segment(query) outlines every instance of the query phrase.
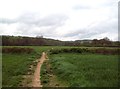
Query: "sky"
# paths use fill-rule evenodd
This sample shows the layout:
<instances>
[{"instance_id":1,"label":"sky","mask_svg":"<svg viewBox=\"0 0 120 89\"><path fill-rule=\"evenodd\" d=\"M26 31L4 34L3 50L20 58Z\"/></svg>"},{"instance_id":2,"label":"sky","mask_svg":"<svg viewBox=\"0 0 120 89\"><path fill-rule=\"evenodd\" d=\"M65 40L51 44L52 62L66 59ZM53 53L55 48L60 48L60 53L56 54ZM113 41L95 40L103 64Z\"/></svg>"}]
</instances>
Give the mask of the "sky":
<instances>
[{"instance_id":1,"label":"sky","mask_svg":"<svg viewBox=\"0 0 120 89\"><path fill-rule=\"evenodd\" d=\"M120 0L0 0L0 35L5 35L24 36L33 36L31 37L41 36L41 35L46 38L59 39L57 40L70 41L88 39L101 39L105 37L107 37L111 40L117 41L118 39L118 1Z\"/></svg>"}]
</instances>

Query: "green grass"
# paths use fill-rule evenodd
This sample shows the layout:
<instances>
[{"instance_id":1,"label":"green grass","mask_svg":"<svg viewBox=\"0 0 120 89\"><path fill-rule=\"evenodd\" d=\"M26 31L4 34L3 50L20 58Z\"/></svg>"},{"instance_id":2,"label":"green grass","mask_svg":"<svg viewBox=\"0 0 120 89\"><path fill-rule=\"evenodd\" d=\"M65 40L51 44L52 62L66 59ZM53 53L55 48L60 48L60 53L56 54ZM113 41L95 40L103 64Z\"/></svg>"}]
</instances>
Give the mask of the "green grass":
<instances>
[{"instance_id":1,"label":"green grass","mask_svg":"<svg viewBox=\"0 0 120 89\"><path fill-rule=\"evenodd\" d=\"M0 88L2 88L2 53L0 53ZM0 49L0 51L1 51L1 50Z\"/></svg>"},{"instance_id":2,"label":"green grass","mask_svg":"<svg viewBox=\"0 0 120 89\"><path fill-rule=\"evenodd\" d=\"M49 78L49 74L48 76L49 72L47 69L47 63L45 61L42 65L41 70L41 78L40 78L43 85L43 87L48 86L49 81L50 83Z\"/></svg>"},{"instance_id":3,"label":"green grass","mask_svg":"<svg viewBox=\"0 0 120 89\"><path fill-rule=\"evenodd\" d=\"M41 71L41 75L40 73L41 77L40 79L43 86L44 87L59 87L57 86L62 87L64 87L62 86L67 87L68 87L67 83L62 81L63 82L59 81L59 80L53 71L50 63L49 60L47 60L42 64Z\"/></svg>"},{"instance_id":4,"label":"green grass","mask_svg":"<svg viewBox=\"0 0 120 89\"><path fill-rule=\"evenodd\" d=\"M22 77L29 71L29 67L32 63L32 62L38 58L40 58L42 52L47 50L51 48L52 47L46 46L41 46L43 47L39 46L3 46L6 47L17 47L28 48L32 48L36 51L33 53L29 54L23 53L25 54L21 53L2 53L2 86L5 87L12 87L19 86L19 85L23 79Z\"/></svg>"},{"instance_id":5,"label":"green grass","mask_svg":"<svg viewBox=\"0 0 120 89\"><path fill-rule=\"evenodd\" d=\"M107 61L108 63L108 67L111 66L110 68L113 68L113 70L110 69L109 71L111 71L110 74L113 73L113 77L116 73L116 72L113 67L116 62L117 62L116 57L116 56L109 55L109 57L107 59L110 58L110 61L107 60L106 59L106 56L100 55L103 56L103 59L100 58L99 57L101 56L95 55L84 55L82 58L82 55L78 54L60 54L56 55L51 55L50 58L54 60L49 60L51 61L54 68L57 68L53 70L55 70L60 80L63 79L64 79L68 82L66 78L70 79L69 84L70 82L70 86L73 86L78 84L79 82L80 84L80 86L93 86L92 83L89 79L85 79L87 75L87 73L89 74L89 71L86 71L87 68L90 69L91 69L91 67L89 68L86 66L83 65L87 65L84 63L88 63L87 66L90 63L91 65L92 66L97 68L96 66L100 67L98 66L100 65L99 63L100 59L102 60L101 63L101 65L105 65L104 64L103 60L104 59L105 59L105 63ZM3 53L2 56L2 83L3 87L8 86L10 87L15 86L19 86L19 84L22 80L22 76L26 73L27 73L29 65L33 62L31 61L38 59L36 58L40 58L42 52L45 51L49 54L49 50L53 49L74 48L78 48L78 47L60 46L2 46L5 47L17 47L32 48L36 51L34 53L30 54L20 53L22 54L10 53ZM115 79L113 79L113 81L111 77L112 83L110 86L113 86L113 82L117 80ZM88 61L83 59L87 59L87 58L91 57L92 59ZM96 47L90 47L90 49L94 49ZM71 83L72 80L76 82ZM69 78L69 76L70 75L73 77ZM81 70L78 69L82 68L83 67L83 69ZM83 71L85 67L85 72L83 72ZM73 73L73 71L75 75L69 73ZM82 79L82 81L77 80L80 79ZM95 84L94 84L94 86L99 86ZM59 72L63 74L61 74L57 73ZM108 86L110 83L110 82L108 82ZM79 47L82 48L86 48L84 47ZM77 62L74 62L75 59ZM80 65L80 63L81 63L83 64ZM103 72L102 68L101 71ZM93 58L96 57L96 59ZM113 61L113 63L110 62ZM96 64L96 65L94 64L95 62ZM101 85L104 86L104 85L105 84ZM112 60L115 59L114 61ZM45 68L44 66L43 69ZM78 79L73 79L76 78ZM86 58L84 58L85 56ZM79 63L77 64L75 63ZM89 70L91 71L93 70ZM90 72L91 74L92 72ZM90 81L91 83L89 83ZM94 73L94 70L93 72ZM99 71L98 72L99 74ZM97 74L96 75L97 77Z\"/></svg>"},{"instance_id":6,"label":"green grass","mask_svg":"<svg viewBox=\"0 0 120 89\"><path fill-rule=\"evenodd\" d=\"M73 87L77 86L84 87L113 87L118 86L118 56L116 55L108 55L90 54L86 54L68 53L60 53L62 54L58 54L50 55L50 59L52 66L52 67L54 70L54 71L60 80L61 81L65 81L69 83L69 86Z\"/></svg>"},{"instance_id":7,"label":"green grass","mask_svg":"<svg viewBox=\"0 0 120 89\"><path fill-rule=\"evenodd\" d=\"M3 80L2 83L3 87L6 86L12 87L14 86L18 86L18 85L22 80L22 75L25 75L27 73L28 69L28 68L32 62L32 61L36 59L36 57L30 54L3 54L2 57L3 55L2 64L2 76Z\"/></svg>"}]
</instances>

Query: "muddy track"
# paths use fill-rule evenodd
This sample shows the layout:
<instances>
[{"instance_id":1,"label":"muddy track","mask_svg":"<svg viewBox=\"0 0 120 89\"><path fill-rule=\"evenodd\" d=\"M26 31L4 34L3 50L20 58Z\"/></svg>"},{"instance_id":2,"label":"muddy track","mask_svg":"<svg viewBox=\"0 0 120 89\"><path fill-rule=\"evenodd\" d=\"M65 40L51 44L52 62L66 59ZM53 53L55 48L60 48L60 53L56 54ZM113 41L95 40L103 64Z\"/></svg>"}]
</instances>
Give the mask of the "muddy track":
<instances>
[{"instance_id":1,"label":"muddy track","mask_svg":"<svg viewBox=\"0 0 120 89\"><path fill-rule=\"evenodd\" d=\"M42 87L41 80L40 79L40 75L41 67L43 63L47 58L47 56L45 52L43 52L41 57L38 61L37 66L35 70L33 79L32 83L32 87Z\"/></svg>"}]
</instances>

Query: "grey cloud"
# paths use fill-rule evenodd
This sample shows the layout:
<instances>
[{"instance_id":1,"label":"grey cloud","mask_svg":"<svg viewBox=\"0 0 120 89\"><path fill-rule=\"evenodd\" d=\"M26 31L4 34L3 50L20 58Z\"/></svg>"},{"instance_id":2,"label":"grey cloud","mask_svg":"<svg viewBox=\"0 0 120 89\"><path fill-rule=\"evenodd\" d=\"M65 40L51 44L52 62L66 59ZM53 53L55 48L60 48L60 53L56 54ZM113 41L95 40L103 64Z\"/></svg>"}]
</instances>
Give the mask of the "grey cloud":
<instances>
[{"instance_id":1,"label":"grey cloud","mask_svg":"<svg viewBox=\"0 0 120 89\"><path fill-rule=\"evenodd\" d=\"M5 24L11 24L15 23L26 24L40 26L38 27L45 26L51 26L58 25L56 26L60 25L63 25L64 23L68 18L67 16L63 15L59 15L55 14L57 15L52 15L41 18L37 16L36 16L33 14L25 14L15 19L8 19L4 18L0 19L2 21L0 23Z\"/></svg>"},{"instance_id":2,"label":"grey cloud","mask_svg":"<svg viewBox=\"0 0 120 89\"><path fill-rule=\"evenodd\" d=\"M76 37L78 39L82 39L89 38L94 35L95 37L95 35L99 35L101 33L99 33L95 31L96 32L90 31L87 29L83 29L81 30L80 30L66 34L66 35L63 36L66 37Z\"/></svg>"},{"instance_id":3,"label":"grey cloud","mask_svg":"<svg viewBox=\"0 0 120 89\"><path fill-rule=\"evenodd\" d=\"M109 34L108 38L111 34L112 33L113 34L117 34L115 35L119 34L116 32L118 31L117 20L116 18L111 18L113 19L109 19L105 21L93 23L89 25L85 28L83 29L79 29L78 31L78 29L74 31L68 33L63 36L66 37L72 37L70 38L75 37L78 39L91 39L99 37L101 35L102 37L102 34Z\"/></svg>"},{"instance_id":4,"label":"grey cloud","mask_svg":"<svg viewBox=\"0 0 120 89\"><path fill-rule=\"evenodd\" d=\"M118 7L118 20L120 23L120 2L119 0Z\"/></svg>"},{"instance_id":5,"label":"grey cloud","mask_svg":"<svg viewBox=\"0 0 120 89\"><path fill-rule=\"evenodd\" d=\"M77 5L72 8L75 10L85 9L83 10L87 9L91 9L91 7L89 6L81 5Z\"/></svg>"},{"instance_id":6,"label":"grey cloud","mask_svg":"<svg viewBox=\"0 0 120 89\"><path fill-rule=\"evenodd\" d=\"M0 18L0 23L5 24L12 24L17 22L16 19L10 19L4 18Z\"/></svg>"},{"instance_id":7,"label":"grey cloud","mask_svg":"<svg viewBox=\"0 0 120 89\"><path fill-rule=\"evenodd\" d=\"M18 19L19 22L21 23L28 24L32 24L37 26L41 26L39 27L43 26L47 26L60 25L64 24L64 22L68 19L67 16L63 15L52 15L41 18L36 18L35 16L27 15L25 17L23 16Z\"/></svg>"},{"instance_id":8,"label":"grey cloud","mask_svg":"<svg viewBox=\"0 0 120 89\"><path fill-rule=\"evenodd\" d=\"M103 6L107 7L105 6L110 6L110 7L116 4L117 7L117 5L119 1L120 0L107 0L101 5Z\"/></svg>"},{"instance_id":9,"label":"grey cloud","mask_svg":"<svg viewBox=\"0 0 120 89\"><path fill-rule=\"evenodd\" d=\"M87 26L86 27L86 28L75 29L75 30L64 35L64 37L68 37L81 36L85 36L86 38L86 36L91 34L92 35L93 35L97 33L96 31L92 31L90 30L91 26L92 26L96 23L94 22L92 23L91 23Z\"/></svg>"},{"instance_id":10,"label":"grey cloud","mask_svg":"<svg viewBox=\"0 0 120 89\"><path fill-rule=\"evenodd\" d=\"M55 35L55 32L56 28L57 28L65 24L65 21L69 18L65 15L60 14L50 15L45 17L41 17L35 14L33 14L27 13L29 14L24 14L19 17L15 19L2 19L2 23L1 21L0 23L5 24L10 24L17 23L18 25L16 29L16 30L15 34L19 34L24 35L22 34L27 35L32 35L30 34L35 35L44 35L48 36Z\"/></svg>"},{"instance_id":11,"label":"grey cloud","mask_svg":"<svg viewBox=\"0 0 120 89\"><path fill-rule=\"evenodd\" d=\"M38 16L30 14L25 14L23 15L18 18L17 18L15 23L19 23L18 27L17 25L17 30L15 34L19 34L17 33L27 35L31 35L31 34L35 36L38 35L50 36L55 35L56 37L56 33L55 32L57 28L65 24L65 21L69 18L65 15L57 14L53 15L45 16L47 17L40 18L40 16ZM8 23L11 24L13 23Z\"/></svg>"},{"instance_id":12,"label":"grey cloud","mask_svg":"<svg viewBox=\"0 0 120 89\"><path fill-rule=\"evenodd\" d=\"M93 32L89 32L87 33L83 35L84 34L79 35L79 38L84 39L91 39L91 38L101 34L102 33Z\"/></svg>"},{"instance_id":13,"label":"grey cloud","mask_svg":"<svg viewBox=\"0 0 120 89\"><path fill-rule=\"evenodd\" d=\"M116 18L111 18L106 21L100 22L99 23L99 24L94 27L98 32L117 32L118 30L118 23L117 25L118 22ZM92 29L92 28L91 27L91 29Z\"/></svg>"},{"instance_id":14,"label":"grey cloud","mask_svg":"<svg viewBox=\"0 0 120 89\"><path fill-rule=\"evenodd\" d=\"M118 3L118 39L120 42L120 0Z\"/></svg>"},{"instance_id":15,"label":"grey cloud","mask_svg":"<svg viewBox=\"0 0 120 89\"><path fill-rule=\"evenodd\" d=\"M83 29L79 29L72 31L67 33L67 34L64 35L64 37L71 37L78 36L80 34L84 34L86 31Z\"/></svg>"},{"instance_id":16,"label":"grey cloud","mask_svg":"<svg viewBox=\"0 0 120 89\"><path fill-rule=\"evenodd\" d=\"M57 26L43 27L30 26L28 25L22 24L24 25L20 25L17 29L18 29L18 32L19 30L21 34L30 35L36 36L39 35L49 36L56 35L55 30L57 27Z\"/></svg>"},{"instance_id":17,"label":"grey cloud","mask_svg":"<svg viewBox=\"0 0 120 89\"><path fill-rule=\"evenodd\" d=\"M118 4L118 0L104 0L104 2L102 2L97 5L92 5L90 4L86 5L80 4L73 6L73 9L76 10L88 10L98 8L102 8L100 7L104 8L108 7L112 8L110 7L116 7ZM94 2L93 1L93 3L94 3Z\"/></svg>"},{"instance_id":18,"label":"grey cloud","mask_svg":"<svg viewBox=\"0 0 120 89\"><path fill-rule=\"evenodd\" d=\"M68 18L67 16L63 15L52 15L45 17L41 19L39 23L35 23L38 24L40 26L44 25L42 26L48 26L59 25L63 25Z\"/></svg>"},{"instance_id":19,"label":"grey cloud","mask_svg":"<svg viewBox=\"0 0 120 89\"><path fill-rule=\"evenodd\" d=\"M14 35L18 35L33 36L42 35L46 37L53 37L57 38L58 36L55 32L58 27L60 27L60 26L65 24L65 22L68 18L67 16L59 14L58 16L58 14L54 15L50 15L45 17L40 18L42 17L38 16L30 14L25 14L15 19L10 19L4 18L0 19L0 24L2 27L4 23L5 25L8 24L9 26L13 24L16 24L17 22L17 26L14 30L14 34L13 32ZM4 29L0 32L4 33L2 31L6 30Z\"/></svg>"}]
</instances>

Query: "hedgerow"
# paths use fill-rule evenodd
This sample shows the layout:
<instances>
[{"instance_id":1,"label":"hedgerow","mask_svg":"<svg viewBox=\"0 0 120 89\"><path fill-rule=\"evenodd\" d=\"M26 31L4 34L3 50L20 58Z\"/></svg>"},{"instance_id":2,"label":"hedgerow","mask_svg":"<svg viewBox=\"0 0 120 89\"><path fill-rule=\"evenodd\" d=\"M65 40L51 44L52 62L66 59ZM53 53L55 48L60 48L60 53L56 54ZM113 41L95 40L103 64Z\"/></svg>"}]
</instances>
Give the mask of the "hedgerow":
<instances>
[{"instance_id":1,"label":"hedgerow","mask_svg":"<svg viewBox=\"0 0 120 89\"><path fill-rule=\"evenodd\" d=\"M54 54L63 53L94 53L101 54L109 55L113 54L111 55L116 55L120 54L120 49L114 49L100 48L95 49L81 48L65 48L61 49L53 49L55 50L51 49L50 52L50 54Z\"/></svg>"},{"instance_id":2,"label":"hedgerow","mask_svg":"<svg viewBox=\"0 0 120 89\"><path fill-rule=\"evenodd\" d=\"M27 48L15 47L6 47L4 48L3 46L2 51L2 53L25 53L29 54L33 52L35 50L32 48Z\"/></svg>"}]
</instances>

